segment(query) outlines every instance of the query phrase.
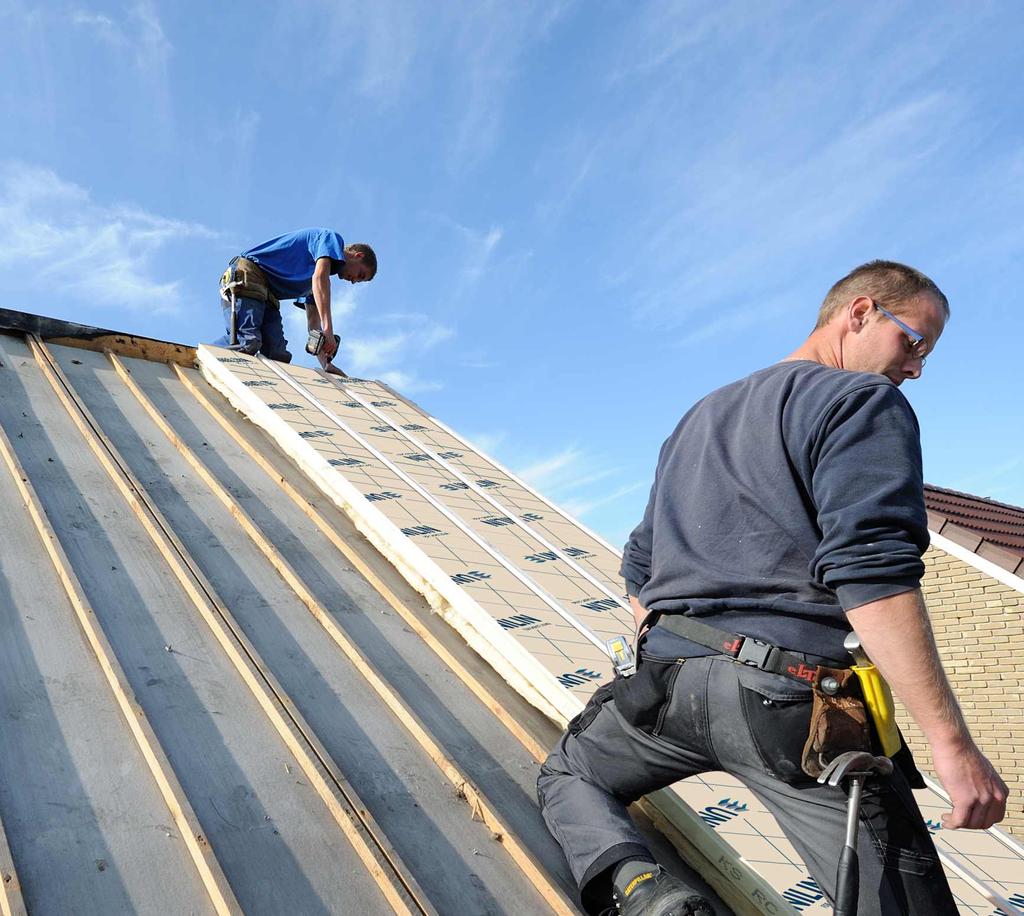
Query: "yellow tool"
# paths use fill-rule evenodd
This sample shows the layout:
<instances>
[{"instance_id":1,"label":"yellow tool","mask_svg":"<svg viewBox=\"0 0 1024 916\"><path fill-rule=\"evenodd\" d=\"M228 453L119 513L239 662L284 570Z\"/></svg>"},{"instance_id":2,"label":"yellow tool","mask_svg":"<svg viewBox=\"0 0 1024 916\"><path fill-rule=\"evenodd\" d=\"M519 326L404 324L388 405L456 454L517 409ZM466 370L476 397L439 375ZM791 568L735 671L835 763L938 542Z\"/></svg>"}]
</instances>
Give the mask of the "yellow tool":
<instances>
[{"instance_id":1,"label":"yellow tool","mask_svg":"<svg viewBox=\"0 0 1024 916\"><path fill-rule=\"evenodd\" d=\"M895 720L895 709L893 697L889 686L863 649L858 636L855 632L851 632L844 641L844 647L854 659L855 663L852 667L860 682L866 708L870 714L880 740L883 754L889 758L898 751L903 744Z\"/></svg>"}]
</instances>

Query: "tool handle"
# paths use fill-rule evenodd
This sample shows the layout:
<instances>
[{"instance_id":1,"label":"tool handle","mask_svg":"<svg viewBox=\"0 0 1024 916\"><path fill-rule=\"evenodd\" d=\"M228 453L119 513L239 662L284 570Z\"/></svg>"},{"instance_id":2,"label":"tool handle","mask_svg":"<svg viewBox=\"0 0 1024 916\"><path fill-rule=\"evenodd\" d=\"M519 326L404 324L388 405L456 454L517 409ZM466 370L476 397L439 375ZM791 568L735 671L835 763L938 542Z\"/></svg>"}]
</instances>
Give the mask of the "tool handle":
<instances>
[{"instance_id":1,"label":"tool handle","mask_svg":"<svg viewBox=\"0 0 1024 916\"><path fill-rule=\"evenodd\" d=\"M237 318L237 309L236 298L234 288L230 288L229 303L231 311L230 317L229 340L229 345L232 349L237 346L237 330L236 326Z\"/></svg>"},{"instance_id":2,"label":"tool handle","mask_svg":"<svg viewBox=\"0 0 1024 916\"><path fill-rule=\"evenodd\" d=\"M834 908L834 916L856 916L858 906L859 890L859 864L857 850L850 846L844 846L840 856L837 874L836 904Z\"/></svg>"}]
</instances>

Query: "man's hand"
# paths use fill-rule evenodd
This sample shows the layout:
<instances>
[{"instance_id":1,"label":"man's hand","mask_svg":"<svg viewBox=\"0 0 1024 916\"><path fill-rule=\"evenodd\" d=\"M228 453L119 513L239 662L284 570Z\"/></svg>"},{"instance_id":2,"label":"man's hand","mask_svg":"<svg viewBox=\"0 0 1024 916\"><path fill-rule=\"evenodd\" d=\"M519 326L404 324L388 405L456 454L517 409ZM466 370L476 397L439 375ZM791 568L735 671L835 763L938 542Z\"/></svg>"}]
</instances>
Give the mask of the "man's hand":
<instances>
[{"instance_id":1,"label":"man's hand","mask_svg":"<svg viewBox=\"0 0 1024 916\"><path fill-rule=\"evenodd\" d=\"M318 355L323 362L330 362L336 354L338 345L329 318L323 329L324 338L322 342L320 351Z\"/></svg>"},{"instance_id":2,"label":"man's hand","mask_svg":"<svg viewBox=\"0 0 1024 916\"><path fill-rule=\"evenodd\" d=\"M972 741L965 747L932 747L932 756L936 774L950 796L953 807L952 812L942 816L943 826L948 829L968 828L973 829L986 829L1001 821L1005 814L1008 788L989 761Z\"/></svg>"}]
</instances>

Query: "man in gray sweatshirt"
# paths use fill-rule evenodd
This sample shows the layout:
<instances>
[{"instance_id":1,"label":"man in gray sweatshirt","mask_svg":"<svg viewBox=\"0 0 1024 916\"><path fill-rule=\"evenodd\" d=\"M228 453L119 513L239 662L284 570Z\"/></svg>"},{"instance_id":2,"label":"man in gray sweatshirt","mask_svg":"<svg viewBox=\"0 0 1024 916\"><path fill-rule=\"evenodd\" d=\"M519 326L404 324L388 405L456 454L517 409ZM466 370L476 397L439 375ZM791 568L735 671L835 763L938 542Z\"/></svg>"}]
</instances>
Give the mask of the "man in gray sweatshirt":
<instances>
[{"instance_id":1,"label":"man in gray sweatshirt","mask_svg":"<svg viewBox=\"0 0 1024 916\"><path fill-rule=\"evenodd\" d=\"M646 513L625 547L622 570L638 626L649 616L637 673L600 688L542 767L537 789L546 821L568 856L586 912L685 916L712 912L705 900L659 868L626 813L626 805L644 794L700 772L723 769L745 782L773 813L825 893L834 900L836 866L844 840L847 798L841 789L820 785L800 768L811 713L811 685L768 665L766 643L798 659L797 672L851 665L842 641L852 630L926 736L937 774L954 802L944 827L988 828L1004 816L1007 787L973 740L941 666L920 588L922 555L928 544L918 423L898 386L919 376L949 317L948 301L931 279L903 264L876 260L855 269L829 290L809 339L785 360L711 393L689 410L662 448ZM859 832L860 916L867 914L955 914L957 910L910 788L921 780L905 747L892 777L868 781ZM733 656L682 636L672 619L697 619L756 651Z\"/></svg>"}]
</instances>

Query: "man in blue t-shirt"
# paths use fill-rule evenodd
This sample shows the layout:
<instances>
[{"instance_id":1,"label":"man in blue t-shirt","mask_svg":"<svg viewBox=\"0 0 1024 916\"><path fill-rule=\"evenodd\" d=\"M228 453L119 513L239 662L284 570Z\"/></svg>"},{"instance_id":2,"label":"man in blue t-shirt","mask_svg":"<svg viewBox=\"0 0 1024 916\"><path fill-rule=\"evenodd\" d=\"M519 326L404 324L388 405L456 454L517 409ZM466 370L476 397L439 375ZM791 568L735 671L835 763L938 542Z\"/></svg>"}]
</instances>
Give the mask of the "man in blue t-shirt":
<instances>
[{"instance_id":1,"label":"man in blue t-shirt","mask_svg":"<svg viewBox=\"0 0 1024 916\"><path fill-rule=\"evenodd\" d=\"M353 283L372 281L378 268L376 256L371 246L361 243L346 246L340 234L330 229L308 228L291 232L250 248L233 258L221 280L221 286L226 334L214 343L220 346L233 345L247 353L261 353L271 359L290 362L280 311L280 300L294 299L297 307L306 309L308 330L322 330L325 339L319 357L324 369L337 372L331 364L337 350L331 312L331 275Z\"/></svg>"}]
</instances>

